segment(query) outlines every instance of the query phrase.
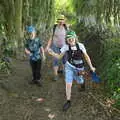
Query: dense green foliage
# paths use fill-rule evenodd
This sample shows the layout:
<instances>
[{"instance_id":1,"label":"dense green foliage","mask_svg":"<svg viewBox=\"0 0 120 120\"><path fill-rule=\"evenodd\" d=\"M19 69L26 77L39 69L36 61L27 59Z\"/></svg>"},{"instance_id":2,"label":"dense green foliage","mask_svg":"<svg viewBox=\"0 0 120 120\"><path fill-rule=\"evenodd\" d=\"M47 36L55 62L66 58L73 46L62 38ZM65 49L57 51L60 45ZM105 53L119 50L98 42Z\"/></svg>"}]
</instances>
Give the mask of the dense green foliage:
<instances>
[{"instance_id":1,"label":"dense green foliage","mask_svg":"<svg viewBox=\"0 0 120 120\"><path fill-rule=\"evenodd\" d=\"M12 71L10 60L9 58L5 57L1 57L0 60L0 73L10 74Z\"/></svg>"},{"instance_id":2,"label":"dense green foliage","mask_svg":"<svg viewBox=\"0 0 120 120\"><path fill-rule=\"evenodd\" d=\"M102 62L100 67L102 75L102 77L104 80L106 86L105 86L108 91L109 89L109 91L112 95L112 99L113 97L116 101L117 108L118 106L120 109L120 50L119 48L120 44L120 40L118 38L114 38L112 39L106 39L104 42L104 51L103 51L104 53L102 57L101 62Z\"/></svg>"}]
</instances>

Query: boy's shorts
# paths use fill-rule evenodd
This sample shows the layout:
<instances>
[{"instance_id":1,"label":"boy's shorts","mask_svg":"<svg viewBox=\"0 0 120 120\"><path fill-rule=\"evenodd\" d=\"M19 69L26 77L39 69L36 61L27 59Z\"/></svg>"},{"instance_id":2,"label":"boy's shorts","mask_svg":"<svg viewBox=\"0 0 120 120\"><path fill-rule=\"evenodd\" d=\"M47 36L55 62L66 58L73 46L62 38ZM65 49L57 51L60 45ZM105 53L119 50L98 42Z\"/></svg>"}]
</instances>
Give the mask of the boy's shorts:
<instances>
[{"instance_id":1,"label":"boy's shorts","mask_svg":"<svg viewBox=\"0 0 120 120\"><path fill-rule=\"evenodd\" d=\"M84 79L82 75L78 75L78 69L73 66L67 62L66 61L65 68L65 79L66 83L72 83L74 79L75 80L76 80L78 84L83 84L84 83ZM84 68L80 68L79 70L84 70Z\"/></svg>"}]
</instances>

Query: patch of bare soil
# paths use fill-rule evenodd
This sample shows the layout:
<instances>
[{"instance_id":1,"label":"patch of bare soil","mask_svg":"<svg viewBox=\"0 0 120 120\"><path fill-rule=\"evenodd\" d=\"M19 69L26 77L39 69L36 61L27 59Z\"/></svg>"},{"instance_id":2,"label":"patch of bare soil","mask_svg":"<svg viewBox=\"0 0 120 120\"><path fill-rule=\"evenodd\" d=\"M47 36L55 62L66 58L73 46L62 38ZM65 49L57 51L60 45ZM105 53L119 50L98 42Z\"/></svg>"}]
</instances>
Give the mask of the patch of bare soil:
<instances>
[{"instance_id":1,"label":"patch of bare soil","mask_svg":"<svg viewBox=\"0 0 120 120\"><path fill-rule=\"evenodd\" d=\"M41 87L34 85L28 84L31 79L31 70L28 61L23 61L13 60L14 66L14 72L9 76L0 75L0 120L120 120L120 118L119 114L115 114L107 109L107 107L102 106L99 101L99 97L102 93L101 91L97 92L96 90L91 90L91 88L88 89L84 92L78 92L76 84L73 84L72 93L72 105L70 109L66 112L62 112L62 107L66 100L65 93L65 86L64 77L63 75L59 75L59 80L55 82L54 80L53 82L53 77L51 63L49 62L43 64L42 69L42 77L43 87Z\"/></svg>"}]
</instances>

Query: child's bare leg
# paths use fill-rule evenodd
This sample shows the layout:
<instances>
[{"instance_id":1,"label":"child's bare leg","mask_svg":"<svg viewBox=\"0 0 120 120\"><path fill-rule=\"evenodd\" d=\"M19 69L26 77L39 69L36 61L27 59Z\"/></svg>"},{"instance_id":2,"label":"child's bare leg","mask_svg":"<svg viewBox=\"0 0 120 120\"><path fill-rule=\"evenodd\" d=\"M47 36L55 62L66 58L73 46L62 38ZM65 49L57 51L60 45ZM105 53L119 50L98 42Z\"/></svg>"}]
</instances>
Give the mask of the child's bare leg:
<instances>
[{"instance_id":1,"label":"child's bare leg","mask_svg":"<svg viewBox=\"0 0 120 120\"><path fill-rule=\"evenodd\" d=\"M67 100L70 100L71 98L71 91L72 83L66 83L66 96Z\"/></svg>"}]
</instances>

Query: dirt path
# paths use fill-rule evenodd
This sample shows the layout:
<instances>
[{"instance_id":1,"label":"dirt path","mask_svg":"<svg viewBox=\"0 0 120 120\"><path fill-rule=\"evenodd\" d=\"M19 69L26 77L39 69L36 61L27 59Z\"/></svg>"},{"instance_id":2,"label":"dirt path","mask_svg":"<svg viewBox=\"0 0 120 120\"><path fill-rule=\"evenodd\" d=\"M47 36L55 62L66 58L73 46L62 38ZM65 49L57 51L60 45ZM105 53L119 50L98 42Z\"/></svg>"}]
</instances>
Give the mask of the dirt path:
<instances>
[{"instance_id":1,"label":"dirt path","mask_svg":"<svg viewBox=\"0 0 120 120\"><path fill-rule=\"evenodd\" d=\"M14 70L13 74L8 77L0 77L0 120L51 120L102 120L120 120L120 116L114 116L114 114L111 114L105 109L90 95L91 91L92 90L85 90L87 91L81 93L77 91L77 87L74 83L72 90L72 107L66 112L62 112L62 107L65 101L65 88L64 79L63 75L59 76L59 81L53 82L55 81L52 81L53 77L52 74L51 65L50 63L45 64L42 69L43 78L43 87L39 87L35 85L31 85L27 82L31 80L31 73L28 61L18 61L14 60ZM44 98L44 100L42 103L37 101L35 101L39 98Z\"/></svg>"}]
</instances>

